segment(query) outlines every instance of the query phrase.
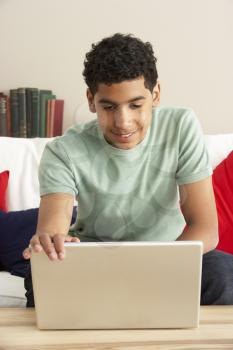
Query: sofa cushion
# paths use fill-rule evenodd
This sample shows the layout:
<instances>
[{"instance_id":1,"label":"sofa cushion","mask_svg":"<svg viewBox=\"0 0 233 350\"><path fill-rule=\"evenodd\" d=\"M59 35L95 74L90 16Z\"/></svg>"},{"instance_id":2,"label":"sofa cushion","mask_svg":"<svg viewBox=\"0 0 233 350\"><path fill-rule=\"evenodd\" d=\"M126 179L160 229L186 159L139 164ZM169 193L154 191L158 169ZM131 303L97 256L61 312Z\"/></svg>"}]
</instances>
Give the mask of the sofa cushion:
<instances>
[{"instance_id":1,"label":"sofa cushion","mask_svg":"<svg viewBox=\"0 0 233 350\"><path fill-rule=\"evenodd\" d=\"M7 196L8 210L13 211L24 210L38 207L40 203L38 172L38 166L43 151L46 144L54 138L22 138L0 137L0 172L6 169L10 171L10 175Z\"/></svg>"},{"instance_id":2,"label":"sofa cushion","mask_svg":"<svg viewBox=\"0 0 233 350\"><path fill-rule=\"evenodd\" d=\"M217 210L218 214L219 228L219 243L217 249L233 254L233 150L215 169L213 173L213 185L215 196Z\"/></svg>"},{"instance_id":3,"label":"sofa cushion","mask_svg":"<svg viewBox=\"0 0 233 350\"><path fill-rule=\"evenodd\" d=\"M7 212L6 194L8 183L9 175L9 171L4 171L0 173L0 210Z\"/></svg>"},{"instance_id":4,"label":"sofa cushion","mask_svg":"<svg viewBox=\"0 0 233 350\"><path fill-rule=\"evenodd\" d=\"M21 211L10 212L6 213L0 210L0 263L4 269L12 274L17 276L24 277L28 262L28 261L23 258L22 253L25 248L29 245L29 242L36 230L37 221L38 215L38 208ZM73 209L71 224L73 224L75 220L77 213L75 206Z\"/></svg>"},{"instance_id":5,"label":"sofa cushion","mask_svg":"<svg viewBox=\"0 0 233 350\"><path fill-rule=\"evenodd\" d=\"M221 134L209 135L205 135L205 141L210 158L211 164L213 169L215 169L218 164L227 157L229 153L233 150L233 133L228 133L230 134Z\"/></svg>"}]
</instances>

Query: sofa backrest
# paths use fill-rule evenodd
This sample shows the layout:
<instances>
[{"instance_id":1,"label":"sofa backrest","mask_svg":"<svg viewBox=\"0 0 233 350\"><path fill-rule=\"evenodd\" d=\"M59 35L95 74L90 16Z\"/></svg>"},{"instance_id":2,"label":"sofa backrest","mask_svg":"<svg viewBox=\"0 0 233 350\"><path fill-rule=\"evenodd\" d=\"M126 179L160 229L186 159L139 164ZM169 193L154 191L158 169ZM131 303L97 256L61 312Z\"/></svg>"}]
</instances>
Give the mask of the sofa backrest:
<instances>
[{"instance_id":1,"label":"sofa backrest","mask_svg":"<svg viewBox=\"0 0 233 350\"><path fill-rule=\"evenodd\" d=\"M6 170L10 170L10 175L7 195L8 205L8 209L11 211L28 209L38 207L40 202L38 176L38 167L42 153L47 142L51 141L54 138L36 138L30 139L18 138L0 137L0 172ZM231 134L205 135L205 139L208 151L210 155L211 162L213 169L233 150L233 133Z\"/></svg>"}]
</instances>

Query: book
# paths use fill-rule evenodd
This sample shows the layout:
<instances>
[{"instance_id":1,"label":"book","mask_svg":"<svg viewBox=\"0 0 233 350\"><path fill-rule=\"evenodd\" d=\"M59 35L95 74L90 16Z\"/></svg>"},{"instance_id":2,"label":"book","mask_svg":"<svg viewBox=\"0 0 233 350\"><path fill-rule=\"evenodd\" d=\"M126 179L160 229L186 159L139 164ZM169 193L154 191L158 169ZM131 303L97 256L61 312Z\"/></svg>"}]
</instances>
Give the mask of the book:
<instances>
[{"instance_id":1,"label":"book","mask_svg":"<svg viewBox=\"0 0 233 350\"><path fill-rule=\"evenodd\" d=\"M32 105L32 92L38 89L32 88L27 88L25 89L26 93L26 121L27 137L32 137L32 120L33 116Z\"/></svg>"},{"instance_id":2,"label":"book","mask_svg":"<svg viewBox=\"0 0 233 350\"><path fill-rule=\"evenodd\" d=\"M42 137L46 137L46 123L47 105L47 101L52 98L56 98L56 96L54 95L52 95L52 91L50 90L40 90L40 94L39 111L39 136Z\"/></svg>"},{"instance_id":3,"label":"book","mask_svg":"<svg viewBox=\"0 0 233 350\"><path fill-rule=\"evenodd\" d=\"M54 113L55 99L49 99L47 103L47 124L46 133L46 137L53 137L53 123Z\"/></svg>"},{"instance_id":4,"label":"book","mask_svg":"<svg viewBox=\"0 0 233 350\"><path fill-rule=\"evenodd\" d=\"M39 137L39 133L40 127L39 120L40 116L39 111L39 89L36 88L31 91L31 137Z\"/></svg>"},{"instance_id":5,"label":"book","mask_svg":"<svg viewBox=\"0 0 233 350\"><path fill-rule=\"evenodd\" d=\"M11 134L11 122L10 107L10 100L9 96L6 96L6 122L7 126L6 124L7 130L7 136L9 137L13 136Z\"/></svg>"},{"instance_id":6,"label":"book","mask_svg":"<svg viewBox=\"0 0 233 350\"><path fill-rule=\"evenodd\" d=\"M0 99L0 136L7 136L7 121L6 104L6 99L4 94L1 94Z\"/></svg>"},{"instance_id":7,"label":"book","mask_svg":"<svg viewBox=\"0 0 233 350\"><path fill-rule=\"evenodd\" d=\"M20 136L19 127L19 120L18 101L18 93L17 89L11 89L10 92L10 106L11 124L11 136L15 137L19 137Z\"/></svg>"},{"instance_id":8,"label":"book","mask_svg":"<svg viewBox=\"0 0 233 350\"><path fill-rule=\"evenodd\" d=\"M18 97L18 107L19 125L19 136L23 138L26 138L27 136L27 124L26 105L26 89L24 88L19 88L17 89Z\"/></svg>"},{"instance_id":9,"label":"book","mask_svg":"<svg viewBox=\"0 0 233 350\"><path fill-rule=\"evenodd\" d=\"M1 106L1 110L0 129L0 135L10 137L11 135L11 122L10 117L11 119L10 112L10 101L9 96L5 95L4 93L0 92L0 100L3 100L0 102Z\"/></svg>"},{"instance_id":10,"label":"book","mask_svg":"<svg viewBox=\"0 0 233 350\"><path fill-rule=\"evenodd\" d=\"M62 135L63 121L64 104L64 100L55 99L54 110L52 123L52 127L53 129L52 134L55 138L55 136L60 136Z\"/></svg>"}]
</instances>

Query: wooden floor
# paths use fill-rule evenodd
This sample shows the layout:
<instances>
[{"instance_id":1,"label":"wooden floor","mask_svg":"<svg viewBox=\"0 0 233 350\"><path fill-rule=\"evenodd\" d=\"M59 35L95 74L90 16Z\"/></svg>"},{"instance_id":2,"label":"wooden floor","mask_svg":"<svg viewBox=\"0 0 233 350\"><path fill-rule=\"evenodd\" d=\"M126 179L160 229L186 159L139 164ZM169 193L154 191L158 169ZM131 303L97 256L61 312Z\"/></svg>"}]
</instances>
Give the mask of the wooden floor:
<instances>
[{"instance_id":1,"label":"wooden floor","mask_svg":"<svg viewBox=\"0 0 233 350\"><path fill-rule=\"evenodd\" d=\"M233 349L233 306L209 306L205 307L201 307L200 322L199 328L192 329L134 330L100 330L80 331L76 330L68 331L46 331L38 330L35 323L35 313L34 309L10 309L4 308L0 309L0 350L41 350L60 349L69 350L80 349L85 350L89 349L104 350L150 350L154 349L165 350L183 350L210 349L212 350Z\"/></svg>"}]
</instances>

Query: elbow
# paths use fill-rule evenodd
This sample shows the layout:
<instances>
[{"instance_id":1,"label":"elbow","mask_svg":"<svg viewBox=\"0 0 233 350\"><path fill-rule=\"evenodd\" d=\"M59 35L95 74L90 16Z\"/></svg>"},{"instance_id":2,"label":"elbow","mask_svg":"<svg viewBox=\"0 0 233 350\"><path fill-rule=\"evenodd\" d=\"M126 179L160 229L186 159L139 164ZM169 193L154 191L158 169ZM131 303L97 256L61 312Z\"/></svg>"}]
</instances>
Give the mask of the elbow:
<instances>
[{"instance_id":1,"label":"elbow","mask_svg":"<svg viewBox=\"0 0 233 350\"><path fill-rule=\"evenodd\" d=\"M211 233L211 237L212 237L211 241L212 241L213 248L214 250L217 246L219 242L219 233L218 218L216 214L216 218L213 227L212 225Z\"/></svg>"},{"instance_id":2,"label":"elbow","mask_svg":"<svg viewBox=\"0 0 233 350\"><path fill-rule=\"evenodd\" d=\"M209 251L216 249L217 246L219 241L218 238L216 239L211 241L209 245Z\"/></svg>"},{"instance_id":3,"label":"elbow","mask_svg":"<svg viewBox=\"0 0 233 350\"><path fill-rule=\"evenodd\" d=\"M219 225L218 220L217 209L216 212L214 223L212 229L212 233L213 239L212 237L213 244L213 248L214 250L217 246L219 242Z\"/></svg>"},{"instance_id":4,"label":"elbow","mask_svg":"<svg viewBox=\"0 0 233 350\"><path fill-rule=\"evenodd\" d=\"M210 232L208 236L208 239L205 246L204 253L206 253L212 250L216 249L217 246L219 242L219 240L218 227L216 230L216 226L214 229L213 227L211 231L210 229Z\"/></svg>"},{"instance_id":5,"label":"elbow","mask_svg":"<svg viewBox=\"0 0 233 350\"><path fill-rule=\"evenodd\" d=\"M216 230L214 242L214 250L216 248L219 242L219 236L218 227Z\"/></svg>"},{"instance_id":6,"label":"elbow","mask_svg":"<svg viewBox=\"0 0 233 350\"><path fill-rule=\"evenodd\" d=\"M207 252L213 250L218 246L219 240L219 227L217 211L216 206L214 212L209 218L208 223L206 223L207 240Z\"/></svg>"}]
</instances>

